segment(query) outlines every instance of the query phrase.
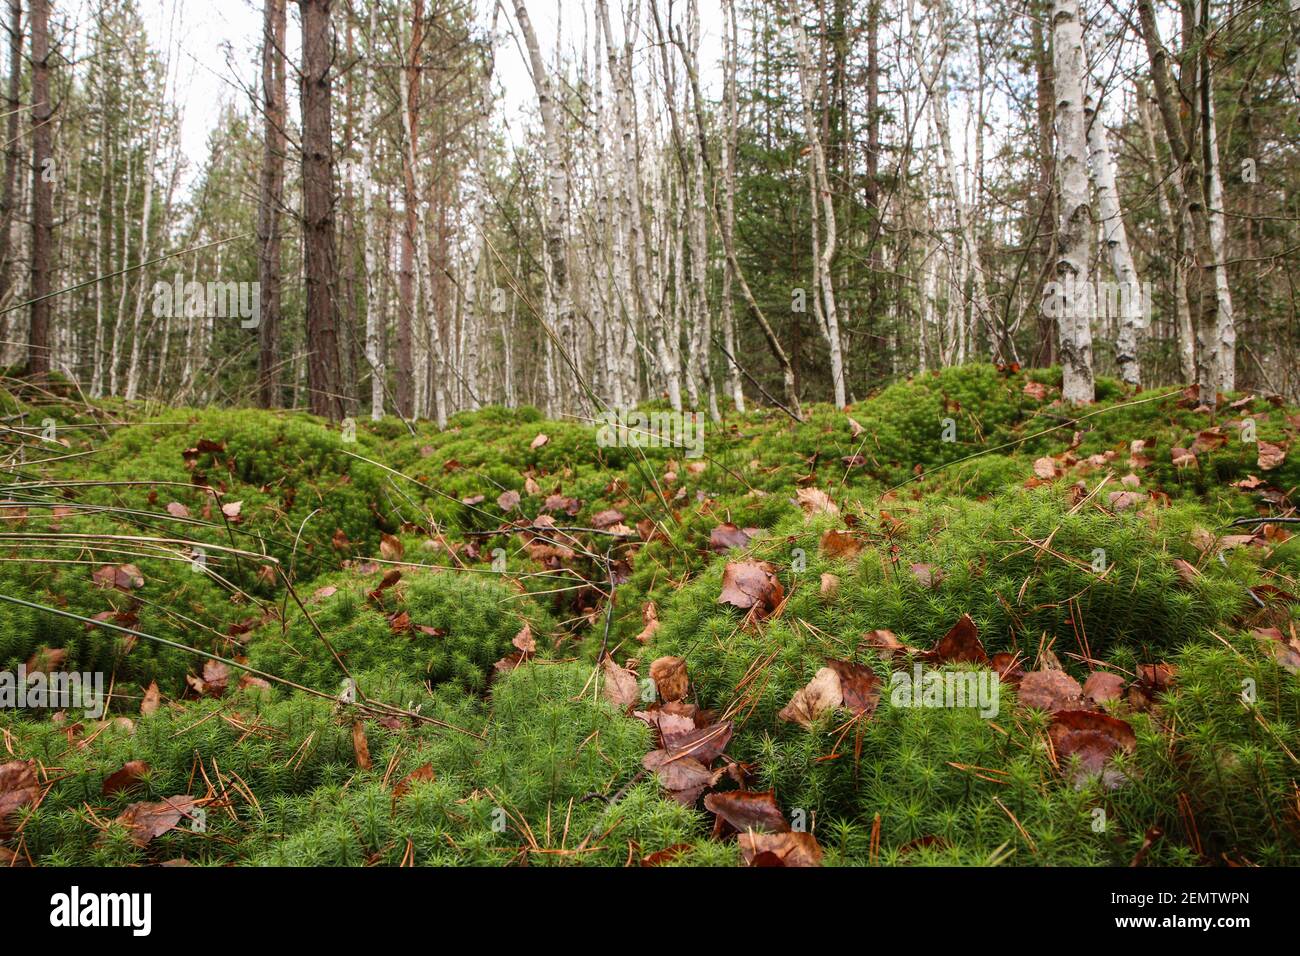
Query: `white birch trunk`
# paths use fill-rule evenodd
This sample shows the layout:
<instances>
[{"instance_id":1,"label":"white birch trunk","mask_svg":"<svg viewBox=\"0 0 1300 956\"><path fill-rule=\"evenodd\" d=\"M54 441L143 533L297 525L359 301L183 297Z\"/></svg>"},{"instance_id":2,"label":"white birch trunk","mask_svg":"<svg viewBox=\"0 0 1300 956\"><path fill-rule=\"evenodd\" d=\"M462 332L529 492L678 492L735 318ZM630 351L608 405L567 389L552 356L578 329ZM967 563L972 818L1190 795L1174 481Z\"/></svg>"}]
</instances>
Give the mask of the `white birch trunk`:
<instances>
[{"instance_id":1,"label":"white birch trunk","mask_svg":"<svg viewBox=\"0 0 1300 956\"><path fill-rule=\"evenodd\" d=\"M1053 15L1054 44L1055 129L1058 152L1056 163L1061 207L1058 228L1058 256L1056 267L1058 321L1063 382L1062 397L1070 404L1086 404L1095 400L1091 336L1092 299L1089 255L1094 227L1089 189L1084 92L1085 62L1082 25L1078 0L1055 0Z\"/></svg>"}]
</instances>

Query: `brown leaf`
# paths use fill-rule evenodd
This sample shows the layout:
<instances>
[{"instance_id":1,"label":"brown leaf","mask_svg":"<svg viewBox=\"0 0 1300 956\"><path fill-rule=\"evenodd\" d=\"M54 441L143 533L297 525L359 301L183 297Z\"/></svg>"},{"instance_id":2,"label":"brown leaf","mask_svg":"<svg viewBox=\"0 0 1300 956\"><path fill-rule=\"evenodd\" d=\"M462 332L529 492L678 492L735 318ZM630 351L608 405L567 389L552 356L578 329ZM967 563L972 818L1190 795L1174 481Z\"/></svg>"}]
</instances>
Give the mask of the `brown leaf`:
<instances>
[{"instance_id":1,"label":"brown leaf","mask_svg":"<svg viewBox=\"0 0 1300 956\"><path fill-rule=\"evenodd\" d=\"M173 501L166 505L167 512L174 517L181 518L188 518L190 515L188 508L183 504Z\"/></svg>"},{"instance_id":2,"label":"brown leaf","mask_svg":"<svg viewBox=\"0 0 1300 956\"><path fill-rule=\"evenodd\" d=\"M820 547L823 553L832 558L840 558L851 559L862 551L864 544L860 538L849 532L845 532L834 529L829 529L820 537Z\"/></svg>"},{"instance_id":3,"label":"brown leaf","mask_svg":"<svg viewBox=\"0 0 1300 956\"><path fill-rule=\"evenodd\" d=\"M657 659L650 666L650 676L654 681L660 697L665 702L680 700L686 696L689 688L689 679L685 662L681 657L665 656Z\"/></svg>"},{"instance_id":4,"label":"brown leaf","mask_svg":"<svg viewBox=\"0 0 1300 956\"><path fill-rule=\"evenodd\" d=\"M660 627L660 622L657 615L657 609L654 602L648 602L642 607L643 630L637 634L635 639L642 644L648 643Z\"/></svg>"},{"instance_id":5,"label":"brown leaf","mask_svg":"<svg viewBox=\"0 0 1300 956\"><path fill-rule=\"evenodd\" d=\"M850 416L846 416L850 428L851 436L856 439L863 433L864 427Z\"/></svg>"},{"instance_id":6,"label":"brown leaf","mask_svg":"<svg viewBox=\"0 0 1300 956\"><path fill-rule=\"evenodd\" d=\"M1052 712L1077 708L1084 691L1075 679L1063 671L1052 669L1033 671L1025 674L1020 683L1018 693L1021 706Z\"/></svg>"},{"instance_id":7,"label":"brown leaf","mask_svg":"<svg viewBox=\"0 0 1300 956\"><path fill-rule=\"evenodd\" d=\"M1171 562L1181 581L1185 584L1192 585L1196 583L1202 574L1197 570L1195 566L1185 560L1176 558Z\"/></svg>"},{"instance_id":8,"label":"brown leaf","mask_svg":"<svg viewBox=\"0 0 1300 956\"><path fill-rule=\"evenodd\" d=\"M674 755L684 755L694 758L706 766L718 758L725 750L731 739L734 728L732 721L723 721L693 730L676 730L662 724L660 726L665 749Z\"/></svg>"},{"instance_id":9,"label":"brown leaf","mask_svg":"<svg viewBox=\"0 0 1300 956\"><path fill-rule=\"evenodd\" d=\"M538 433L530 444L530 450L536 450L548 443L550 439L545 433Z\"/></svg>"},{"instance_id":10,"label":"brown leaf","mask_svg":"<svg viewBox=\"0 0 1300 956\"><path fill-rule=\"evenodd\" d=\"M883 659L890 660L897 653L906 652L910 649L900 641L893 632L887 629L878 629L868 632L863 639L863 643L877 651Z\"/></svg>"},{"instance_id":11,"label":"brown leaf","mask_svg":"<svg viewBox=\"0 0 1300 956\"><path fill-rule=\"evenodd\" d=\"M1050 457L1044 456L1035 460L1033 467L1034 474L1041 479L1048 480L1055 478L1058 474L1056 461Z\"/></svg>"},{"instance_id":12,"label":"brown leaf","mask_svg":"<svg viewBox=\"0 0 1300 956\"><path fill-rule=\"evenodd\" d=\"M1174 466L1179 468L1188 467L1196 464L1197 460L1195 453L1186 448L1180 447L1173 447L1171 450L1171 459Z\"/></svg>"},{"instance_id":13,"label":"brown leaf","mask_svg":"<svg viewBox=\"0 0 1300 956\"><path fill-rule=\"evenodd\" d=\"M1082 687L1082 694L1094 704L1101 704L1109 701L1122 699L1127 682L1119 675L1113 673L1101 671L1094 671L1089 676Z\"/></svg>"},{"instance_id":14,"label":"brown leaf","mask_svg":"<svg viewBox=\"0 0 1300 956\"><path fill-rule=\"evenodd\" d=\"M1272 470L1281 466L1285 459L1285 449L1275 444L1260 440L1258 446L1257 466L1262 470Z\"/></svg>"},{"instance_id":15,"label":"brown leaf","mask_svg":"<svg viewBox=\"0 0 1300 956\"><path fill-rule=\"evenodd\" d=\"M603 692L606 699L620 711L625 711L636 704L639 699L639 688L636 674L616 664L608 655L603 662L605 681Z\"/></svg>"},{"instance_id":16,"label":"brown leaf","mask_svg":"<svg viewBox=\"0 0 1300 956\"><path fill-rule=\"evenodd\" d=\"M1146 500L1147 496L1139 492L1128 490L1109 492L1108 499L1112 511L1117 513L1137 506Z\"/></svg>"},{"instance_id":17,"label":"brown leaf","mask_svg":"<svg viewBox=\"0 0 1300 956\"><path fill-rule=\"evenodd\" d=\"M436 778L431 763L425 763L404 777L393 786L392 799L395 803L410 791L415 783L432 781Z\"/></svg>"},{"instance_id":18,"label":"brown leaf","mask_svg":"<svg viewBox=\"0 0 1300 956\"><path fill-rule=\"evenodd\" d=\"M1045 401L1048 396L1048 387L1042 383L1030 381L1025 383L1023 389L1023 393L1027 396L1038 401Z\"/></svg>"},{"instance_id":19,"label":"brown leaf","mask_svg":"<svg viewBox=\"0 0 1300 956\"><path fill-rule=\"evenodd\" d=\"M990 664L991 668L997 673L1001 682L1018 686L1025 674L1022 664L1022 659L1018 653L1001 652L993 654Z\"/></svg>"},{"instance_id":20,"label":"brown leaf","mask_svg":"<svg viewBox=\"0 0 1300 956\"><path fill-rule=\"evenodd\" d=\"M881 696L880 688L881 680L870 668L848 661L832 659L827 661L827 665L839 675L844 707L856 714L869 716L875 712Z\"/></svg>"},{"instance_id":21,"label":"brown leaf","mask_svg":"<svg viewBox=\"0 0 1300 956\"><path fill-rule=\"evenodd\" d=\"M149 766L146 762L139 760L133 760L124 764L122 768L104 780L101 789L101 795L105 796L118 792L124 792L135 788L140 785L143 776L149 772Z\"/></svg>"},{"instance_id":22,"label":"brown leaf","mask_svg":"<svg viewBox=\"0 0 1300 956\"><path fill-rule=\"evenodd\" d=\"M839 514L839 509L824 491L814 487L798 488L796 493L798 503L805 513L812 514L824 513L834 516Z\"/></svg>"},{"instance_id":23,"label":"brown leaf","mask_svg":"<svg viewBox=\"0 0 1300 956\"><path fill-rule=\"evenodd\" d=\"M823 854L813 834L804 832L762 833L747 833L739 834L738 840L744 861L751 866L802 867L820 867Z\"/></svg>"},{"instance_id":24,"label":"brown leaf","mask_svg":"<svg viewBox=\"0 0 1300 956\"><path fill-rule=\"evenodd\" d=\"M67 649L43 647L32 654L25 664L26 671L30 676L39 673L48 674L61 669L67 657Z\"/></svg>"},{"instance_id":25,"label":"brown leaf","mask_svg":"<svg viewBox=\"0 0 1300 956\"><path fill-rule=\"evenodd\" d=\"M0 765L0 837L6 837L16 825L10 818L19 809L35 801L41 790L36 773L37 765L35 760L23 761L16 760Z\"/></svg>"},{"instance_id":26,"label":"brown leaf","mask_svg":"<svg viewBox=\"0 0 1300 956\"><path fill-rule=\"evenodd\" d=\"M159 709L160 703L160 691L156 682L153 680L147 689L143 697L140 710L142 715L149 715L154 713Z\"/></svg>"},{"instance_id":27,"label":"brown leaf","mask_svg":"<svg viewBox=\"0 0 1300 956\"><path fill-rule=\"evenodd\" d=\"M661 786L666 790L671 798L687 806L693 805L705 788L717 780L716 775L697 759L684 755L674 755L665 749L648 752L641 763L645 769L655 773Z\"/></svg>"},{"instance_id":28,"label":"brown leaf","mask_svg":"<svg viewBox=\"0 0 1300 956\"><path fill-rule=\"evenodd\" d=\"M357 765L360 769L367 770L372 767L371 759L363 721L358 720L353 722L352 729L352 738Z\"/></svg>"},{"instance_id":29,"label":"brown leaf","mask_svg":"<svg viewBox=\"0 0 1300 956\"><path fill-rule=\"evenodd\" d=\"M622 523L625 517L624 514L616 509L605 509L592 516L592 526L597 529L604 530L616 524Z\"/></svg>"},{"instance_id":30,"label":"brown leaf","mask_svg":"<svg viewBox=\"0 0 1300 956\"><path fill-rule=\"evenodd\" d=\"M754 535L759 531L755 528L742 529L732 523L728 522L717 525L710 533L709 549L716 553L722 554L734 548L743 548L747 546Z\"/></svg>"},{"instance_id":31,"label":"brown leaf","mask_svg":"<svg viewBox=\"0 0 1300 956\"><path fill-rule=\"evenodd\" d=\"M381 537L380 547L381 555L385 560L398 561L402 559L404 552L404 547L400 539L391 534L383 533Z\"/></svg>"},{"instance_id":32,"label":"brown leaf","mask_svg":"<svg viewBox=\"0 0 1300 956\"><path fill-rule=\"evenodd\" d=\"M838 708L844 702L841 680L836 670L830 667L822 667L808 684L796 691L788 704L777 714L781 719L799 724L806 729L811 729L818 718L823 714Z\"/></svg>"},{"instance_id":33,"label":"brown leaf","mask_svg":"<svg viewBox=\"0 0 1300 956\"><path fill-rule=\"evenodd\" d=\"M654 867L669 863L683 853L693 849L692 845L682 843L672 845L661 850L648 854L641 859L640 863L641 867Z\"/></svg>"},{"instance_id":34,"label":"brown leaf","mask_svg":"<svg viewBox=\"0 0 1300 956\"><path fill-rule=\"evenodd\" d=\"M1131 725L1124 720L1094 711L1064 710L1054 713L1049 735L1063 772L1070 766L1069 757L1078 756L1079 764L1071 779L1078 787L1093 776L1101 773L1104 786L1111 790L1123 782L1123 777L1112 771L1106 770L1106 765L1115 753L1132 753L1136 746L1136 736Z\"/></svg>"},{"instance_id":35,"label":"brown leaf","mask_svg":"<svg viewBox=\"0 0 1300 956\"><path fill-rule=\"evenodd\" d=\"M841 583L840 578L836 575L828 573L820 574L819 595L823 600L833 600L838 593Z\"/></svg>"},{"instance_id":36,"label":"brown leaf","mask_svg":"<svg viewBox=\"0 0 1300 956\"><path fill-rule=\"evenodd\" d=\"M137 846L144 847L155 838L175 828L183 817L192 817L191 811L201 800L188 795L171 796L157 803L143 802L130 804L115 821L126 825L131 831L131 839Z\"/></svg>"},{"instance_id":37,"label":"brown leaf","mask_svg":"<svg viewBox=\"0 0 1300 956\"><path fill-rule=\"evenodd\" d=\"M924 587L935 588L942 582L944 575L942 569L929 564L921 563L910 564L910 571L915 579Z\"/></svg>"},{"instance_id":38,"label":"brown leaf","mask_svg":"<svg viewBox=\"0 0 1300 956\"><path fill-rule=\"evenodd\" d=\"M925 653L927 658L937 663L966 662L984 665L988 665L988 657L978 635L978 629L969 614L963 614L959 620L931 650Z\"/></svg>"},{"instance_id":39,"label":"brown leaf","mask_svg":"<svg viewBox=\"0 0 1300 956\"><path fill-rule=\"evenodd\" d=\"M221 511L227 518L234 519L239 518L242 510L242 501L226 502L221 507Z\"/></svg>"},{"instance_id":40,"label":"brown leaf","mask_svg":"<svg viewBox=\"0 0 1300 956\"><path fill-rule=\"evenodd\" d=\"M498 496L497 501L498 507L505 511L510 511L516 508L520 501L520 496L518 492L513 490L508 490L503 492Z\"/></svg>"},{"instance_id":41,"label":"brown leaf","mask_svg":"<svg viewBox=\"0 0 1300 956\"><path fill-rule=\"evenodd\" d=\"M712 793L705 797L704 806L739 832L758 831L777 833L790 831L790 827L776 801L774 791L759 792L737 790L721 793Z\"/></svg>"},{"instance_id":42,"label":"brown leaf","mask_svg":"<svg viewBox=\"0 0 1300 956\"><path fill-rule=\"evenodd\" d=\"M724 570L721 593L716 602L728 604L743 610L755 609L759 617L772 613L781 602L785 592L769 562L755 561L728 562Z\"/></svg>"}]
</instances>

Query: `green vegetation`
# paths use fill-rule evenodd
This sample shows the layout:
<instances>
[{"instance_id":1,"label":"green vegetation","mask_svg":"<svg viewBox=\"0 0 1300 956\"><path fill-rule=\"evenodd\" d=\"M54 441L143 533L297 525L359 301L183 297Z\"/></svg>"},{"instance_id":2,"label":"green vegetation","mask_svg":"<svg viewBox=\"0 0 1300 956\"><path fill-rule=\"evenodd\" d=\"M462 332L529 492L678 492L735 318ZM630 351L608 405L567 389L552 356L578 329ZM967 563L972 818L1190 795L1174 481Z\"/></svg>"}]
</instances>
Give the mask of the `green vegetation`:
<instances>
[{"instance_id":1,"label":"green vegetation","mask_svg":"<svg viewBox=\"0 0 1300 956\"><path fill-rule=\"evenodd\" d=\"M0 777L0 857L45 865L223 864L378 865L736 865L743 851L733 832L716 833L703 794L770 790L787 819L811 829L828 865L1300 863L1300 653L1294 637L1300 546L1285 524L1300 477L1291 456L1300 414L1259 399L1210 420L1179 395L1135 394L1103 381L1098 405L1074 414L1051 400L1059 378L970 366L899 383L846 411L816 405L802 423L756 411L709 426L701 460L663 448L600 448L589 425L546 421L533 409L462 412L446 427L358 422L355 439L308 416L250 411L162 412L24 395L5 398L16 441L6 465L0 594L38 607L0 601L0 668L103 672L112 697L103 720L73 710L0 709L9 770ZM1052 714L1020 704L1014 682L1001 684L998 712L894 704L890 673L920 665L960 677L978 664L884 649L878 631L919 652L934 647L965 614L999 669L1062 669L1081 685L1096 670L1118 675L1122 692L1084 705L1131 727L1132 741L1090 776L1059 749ZM875 712L823 707L803 725L781 713L831 659L880 680ZM701 768L708 782L685 794L642 760L684 726L732 730ZM720 599L729 562L765 561L781 592L750 614ZM656 667L662 657L682 658L690 687L677 704ZM157 825L139 806L181 795L199 802ZM66 444L42 441L33 423L53 417ZM210 661L149 639L160 638L221 658ZM21 798L24 767L37 788Z\"/></svg>"}]
</instances>

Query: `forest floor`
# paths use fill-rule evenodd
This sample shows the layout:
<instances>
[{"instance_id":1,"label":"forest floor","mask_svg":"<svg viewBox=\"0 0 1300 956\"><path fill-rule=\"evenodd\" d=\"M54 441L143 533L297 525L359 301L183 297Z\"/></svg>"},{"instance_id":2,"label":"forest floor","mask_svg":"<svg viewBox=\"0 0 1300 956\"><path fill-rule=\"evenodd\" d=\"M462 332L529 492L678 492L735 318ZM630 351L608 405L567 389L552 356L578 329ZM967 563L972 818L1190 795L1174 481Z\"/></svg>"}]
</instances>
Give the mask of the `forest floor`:
<instances>
[{"instance_id":1,"label":"forest floor","mask_svg":"<svg viewBox=\"0 0 1300 956\"><path fill-rule=\"evenodd\" d=\"M1300 412L1259 397L1229 395L1214 417L1181 390L1133 392L1103 380L1097 405L1074 413L1059 404L1059 373L966 366L901 382L846 410L812 405L801 424L768 409L706 423L702 455L599 441L592 423L495 408L455 416L446 429L392 419L340 429L303 414L88 403L72 388L5 382L0 550L0 861L13 865L136 864L529 865L1300 864L1300 643L1296 629L1300 544L1287 521L1300 483ZM61 671L103 675L103 697L53 709L32 694Z\"/></svg>"}]
</instances>

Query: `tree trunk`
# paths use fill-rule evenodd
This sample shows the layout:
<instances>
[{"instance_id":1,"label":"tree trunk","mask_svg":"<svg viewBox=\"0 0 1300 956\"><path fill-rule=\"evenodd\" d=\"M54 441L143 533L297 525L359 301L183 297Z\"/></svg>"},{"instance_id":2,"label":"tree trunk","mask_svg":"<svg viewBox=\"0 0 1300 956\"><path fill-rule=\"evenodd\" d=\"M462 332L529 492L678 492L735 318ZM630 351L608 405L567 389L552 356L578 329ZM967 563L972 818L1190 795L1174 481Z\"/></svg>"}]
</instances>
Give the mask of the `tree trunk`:
<instances>
[{"instance_id":1,"label":"tree trunk","mask_svg":"<svg viewBox=\"0 0 1300 956\"><path fill-rule=\"evenodd\" d=\"M336 277L332 183L332 142L330 0L299 0L302 19L302 65L301 88L303 216L306 304L307 385L311 412L338 421L343 416L339 352L337 336Z\"/></svg>"},{"instance_id":2,"label":"tree trunk","mask_svg":"<svg viewBox=\"0 0 1300 956\"><path fill-rule=\"evenodd\" d=\"M1187 238L1186 248L1192 259L1187 269L1187 293L1190 309L1195 318L1195 361L1200 401L1213 410L1219 381L1217 350L1214 345L1219 306L1215 292L1215 261L1211 250L1202 169L1198 162L1194 139L1198 124L1188 121L1186 135L1183 129L1179 103L1171 87L1167 54L1161 41L1152 0L1137 0L1140 24L1150 63L1155 96L1175 165L1174 185L1180 199ZM1194 72L1184 63L1183 75Z\"/></svg>"},{"instance_id":3,"label":"tree trunk","mask_svg":"<svg viewBox=\"0 0 1300 956\"><path fill-rule=\"evenodd\" d=\"M53 247L53 222L52 193L55 174L51 137L52 107L50 100L48 19L50 0L33 0L31 7L32 101L32 153L33 171L32 238L30 295L32 300L27 345L27 372L33 376L44 377L50 370L49 320L51 312L50 257Z\"/></svg>"},{"instance_id":4,"label":"tree trunk","mask_svg":"<svg viewBox=\"0 0 1300 956\"><path fill-rule=\"evenodd\" d=\"M380 251L378 247L377 212L374 177L374 163L378 150L380 126L377 117L371 117L377 39L376 32L377 4L372 4L369 17L362 88L361 122L367 129L366 141L361 161L363 211L366 327L365 334L365 356L371 372L371 419L381 421L384 415L386 372L382 350L383 320L380 298Z\"/></svg>"},{"instance_id":5,"label":"tree trunk","mask_svg":"<svg viewBox=\"0 0 1300 956\"><path fill-rule=\"evenodd\" d=\"M810 151L810 164L814 190L812 223L814 247L819 258L816 271L822 298L822 333L827 342L830 355L833 397L837 408L847 404L841 340L832 271L837 242L837 225L820 126L814 107L813 64L797 0L786 0L796 52L805 129ZM819 200L821 205L820 215L814 206ZM825 235L819 237L819 220Z\"/></svg>"},{"instance_id":6,"label":"tree trunk","mask_svg":"<svg viewBox=\"0 0 1300 956\"><path fill-rule=\"evenodd\" d=\"M21 0L10 0L9 51L9 70L7 100L8 115L6 129L5 164L3 186L0 192L0 308L8 307L7 299L13 287L11 253L11 234L14 218L16 181L21 158L19 135L20 112L19 101L22 60L22 15Z\"/></svg>"},{"instance_id":7,"label":"tree trunk","mask_svg":"<svg viewBox=\"0 0 1300 956\"><path fill-rule=\"evenodd\" d=\"M1062 397L1070 404L1086 404L1095 400L1091 335L1092 293L1089 258L1094 226L1089 190L1084 93L1085 62L1082 25L1078 0L1056 0L1053 14L1054 48L1055 132L1059 151L1056 164L1060 203L1055 279L1059 287L1056 296L1060 354L1063 371Z\"/></svg>"},{"instance_id":8,"label":"tree trunk","mask_svg":"<svg viewBox=\"0 0 1300 956\"><path fill-rule=\"evenodd\" d=\"M552 82L541 54L537 38L523 0L515 0L514 5L517 20L524 37L543 126L547 191L543 220L546 251L550 266L550 291L547 312L552 330L569 361L577 365L580 359L574 333L574 319L568 263L569 183L563 152L563 132L552 90ZM570 410L569 397L579 393L576 388L561 389L563 410ZM680 408L680 395L675 407Z\"/></svg>"},{"instance_id":9,"label":"tree trunk","mask_svg":"<svg viewBox=\"0 0 1300 956\"><path fill-rule=\"evenodd\" d=\"M1094 83L1085 102L1085 119L1092 176L1096 189L1102 233L1102 241L1112 272L1119 287L1117 296L1113 297L1119 306L1116 358L1121 379L1134 386L1141 386L1141 376L1137 350L1138 336L1143 320L1142 310L1144 301L1138 276L1130 249L1114 173L1106 128L1100 110L1097 87Z\"/></svg>"},{"instance_id":10,"label":"tree trunk","mask_svg":"<svg viewBox=\"0 0 1300 956\"><path fill-rule=\"evenodd\" d=\"M260 323L259 327L258 400L263 409L280 405L279 361L281 316L281 239L280 212L284 199L284 167L286 148L286 5L285 0L264 0L262 69L263 152L257 226Z\"/></svg>"}]
</instances>

